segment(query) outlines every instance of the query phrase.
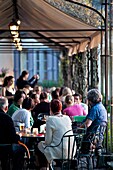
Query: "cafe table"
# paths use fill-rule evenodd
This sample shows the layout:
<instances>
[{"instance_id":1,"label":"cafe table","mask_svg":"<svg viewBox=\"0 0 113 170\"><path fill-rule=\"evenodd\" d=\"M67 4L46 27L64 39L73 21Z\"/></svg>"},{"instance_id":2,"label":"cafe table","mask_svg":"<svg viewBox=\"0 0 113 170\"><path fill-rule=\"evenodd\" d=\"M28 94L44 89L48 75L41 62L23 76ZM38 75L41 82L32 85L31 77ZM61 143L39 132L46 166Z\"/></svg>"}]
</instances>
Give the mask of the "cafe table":
<instances>
[{"instance_id":1,"label":"cafe table","mask_svg":"<svg viewBox=\"0 0 113 170\"><path fill-rule=\"evenodd\" d=\"M44 141L45 140L45 136L44 133L37 133L39 134L32 133L18 132L17 133L20 137L22 142L31 150L33 149L33 151L35 147L40 141Z\"/></svg>"},{"instance_id":2,"label":"cafe table","mask_svg":"<svg viewBox=\"0 0 113 170\"><path fill-rule=\"evenodd\" d=\"M30 155L30 165L32 168L35 167L35 163L36 159L35 154L35 149L40 141L44 141L45 139L45 135L42 133L35 134L31 133L22 133L20 132L21 139L22 143L23 143L28 147Z\"/></svg>"},{"instance_id":3,"label":"cafe table","mask_svg":"<svg viewBox=\"0 0 113 170\"><path fill-rule=\"evenodd\" d=\"M27 133L22 133L22 134L21 138L24 139L33 139L39 141L44 141L45 140L45 136L44 133L32 134L34 133L25 134Z\"/></svg>"},{"instance_id":4,"label":"cafe table","mask_svg":"<svg viewBox=\"0 0 113 170\"><path fill-rule=\"evenodd\" d=\"M44 141L45 139L45 135L42 133L35 134L31 133L20 133L21 140L26 144L27 144L30 142L30 143L32 142L34 143L32 144L37 143L41 141ZM28 143L26 143L26 142L27 142Z\"/></svg>"}]
</instances>

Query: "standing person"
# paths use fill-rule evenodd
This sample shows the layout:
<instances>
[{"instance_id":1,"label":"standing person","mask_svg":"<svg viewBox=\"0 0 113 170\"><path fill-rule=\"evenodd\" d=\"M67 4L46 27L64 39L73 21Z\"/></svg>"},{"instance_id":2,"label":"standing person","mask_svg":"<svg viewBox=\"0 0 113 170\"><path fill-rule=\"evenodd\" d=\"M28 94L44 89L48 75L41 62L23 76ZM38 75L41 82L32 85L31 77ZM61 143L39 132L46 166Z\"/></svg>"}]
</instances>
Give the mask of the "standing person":
<instances>
[{"instance_id":1,"label":"standing person","mask_svg":"<svg viewBox=\"0 0 113 170\"><path fill-rule=\"evenodd\" d=\"M21 74L19 78L18 78L16 82L17 88L18 89L23 89L26 85L30 85L32 88L37 84L39 77L39 75L35 75L29 80L28 81L29 73L29 72L25 70L21 73Z\"/></svg>"},{"instance_id":2,"label":"standing person","mask_svg":"<svg viewBox=\"0 0 113 170\"><path fill-rule=\"evenodd\" d=\"M9 117L6 113L8 110L8 102L7 98L3 97L1 98L0 99L0 144L12 144L12 153L13 159L12 157L13 163L13 170L22 170L24 158L24 151L23 147L18 144L18 142L20 139L20 138L16 133L13 122L10 116ZM8 150L3 150L1 151L0 149L0 155L2 170L10 170L8 164Z\"/></svg>"},{"instance_id":3,"label":"standing person","mask_svg":"<svg viewBox=\"0 0 113 170\"><path fill-rule=\"evenodd\" d=\"M8 76L4 78L4 80L2 88L2 96L6 97L8 99L9 107L13 102L15 91L14 86L13 88L14 82L14 77L12 76Z\"/></svg>"},{"instance_id":4,"label":"standing person","mask_svg":"<svg viewBox=\"0 0 113 170\"><path fill-rule=\"evenodd\" d=\"M86 127L87 129L87 133L84 139L85 140L89 134L93 131L95 134L97 130L99 126L99 125L103 125L106 126L107 124L107 112L105 108L102 103L102 96L100 92L96 89L92 89L90 90L89 90L87 95L89 110L88 115L87 115L85 120L83 124L81 125L81 129L82 128ZM103 131L99 132L101 133L100 138L96 145L96 150L100 152L101 147L102 149L102 144L104 136L103 137L104 132ZM103 130L105 130L104 128Z\"/></svg>"},{"instance_id":5,"label":"standing person","mask_svg":"<svg viewBox=\"0 0 113 170\"><path fill-rule=\"evenodd\" d=\"M61 159L62 157L62 152L61 145L60 145L56 147L46 147L49 146L54 146L58 145L61 141L61 139L64 133L72 129L71 122L70 118L68 116L64 115L61 114L62 107L62 103L57 99L53 99L55 100L52 100L50 105L51 113L51 117L50 115L46 122L46 131L45 142L41 142L38 144L38 148L37 148L36 152L38 159L40 168L45 167L46 167L47 163L48 160L49 164L53 159ZM67 155L66 155L68 152L67 144L65 141L65 144L63 152L66 158ZM73 141L72 139L70 145L74 142ZM72 135L72 131L68 133ZM75 146L75 150L76 152L76 148Z\"/></svg>"}]
</instances>

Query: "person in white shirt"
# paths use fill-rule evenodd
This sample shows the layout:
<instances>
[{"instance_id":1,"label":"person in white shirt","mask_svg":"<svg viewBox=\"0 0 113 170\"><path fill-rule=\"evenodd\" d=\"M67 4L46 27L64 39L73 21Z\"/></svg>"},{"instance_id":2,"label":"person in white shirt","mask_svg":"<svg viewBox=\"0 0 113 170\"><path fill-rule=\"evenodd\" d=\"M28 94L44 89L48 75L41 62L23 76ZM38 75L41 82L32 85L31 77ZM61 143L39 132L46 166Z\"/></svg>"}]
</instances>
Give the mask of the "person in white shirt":
<instances>
[{"instance_id":1,"label":"person in white shirt","mask_svg":"<svg viewBox=\"0 0 113 170\"><path fill-rule=\"evenodd\" d=\"M22 108L17 110L18 111L15 111L13 115L12 116L12 117L16 131L19 132L20 130L19 125L20 123L24 123L25 128L29 128L31 127L33 123L33 119L31 115L31 110L32 110L34 106L33 99L32 99L28 97L24 99L22 106Z\"/></svg>"},{"instance_id":2,"label":"person in white shirt","mask_svg":"<svg viewBox=\"0 0 113 170\"><path fill-rule=\"evenodd\" d=\"M46 132L45 139L44 143L43 141L38 144L38 148L36 152L38 158L39 166L42 167L46 166L48 160L49 164L53 159L58 159L62 158L62 152L61 145L60 145L56 147L46 147L49 146L55 146L59 144L64 133L72 129L71 122L70 118L68 116L64 115L61 114L62 107L62 103L58 99L54 99L53 101L52 99L50 106L51 112L51 116L48 117L46 124ZM68 149L65 145L63 153L66 157L66 154ZM72 134L72 131L71 131L67 134ZM73 143L73 139L71 142ZM66 142L65 144L67 145ZM76 146L75 149L76 151Z\"/></svg>"}]
</instances>

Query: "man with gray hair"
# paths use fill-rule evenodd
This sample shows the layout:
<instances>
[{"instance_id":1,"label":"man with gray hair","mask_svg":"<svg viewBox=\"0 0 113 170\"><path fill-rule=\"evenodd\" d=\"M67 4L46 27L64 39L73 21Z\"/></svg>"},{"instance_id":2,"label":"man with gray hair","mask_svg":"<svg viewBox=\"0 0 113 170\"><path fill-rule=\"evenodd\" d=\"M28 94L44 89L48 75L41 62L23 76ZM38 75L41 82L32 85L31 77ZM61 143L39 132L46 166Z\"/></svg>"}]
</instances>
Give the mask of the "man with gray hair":
<instances>
[{"instance_id":1,"label":"man with gray hair","mask_svg":"<svg viewBox=\"0 0 113 170\"><path fill-rule=\"evenodd\" d=\"M87 96L89 109L88 114L86 117L85 121L84 122L81 126L82 128L85 127L87 128L87 133L85 137L86 138L88 138L88 136L93 130L93 133L96 133L99 128L99 127L104 126L106 127L107 123L107 112L105 108L102 103L102 96L98 89L91 89L90 91L89 89ZM96 146L97 149L100 149L102 146L102 140L103 142L105 127L101 133L99 130L100 134L100 138Z\"/></svg>"},{"instance_id":2,"label":"man with gray hair","mask_svg":"<svg viewBox=\"0 0 113 170\"><path fill-rule=\"evenodd\" d=\"M13 163L13 170L21 170L23 165L24 151L23 147L18 144L18 141L20 138L16 133L12 119L8 114L7 116L6 112L8 111L8 102L7 98L3 97L0 97L0 144L12 144L11 147L11 151L13 158L12 157ZM2 147L0 147L0 158L1 162L2 170L6 170L10 169L9 165L8 164L8 154L9 154L7 149Z\"/></svg>"}]
</instances>

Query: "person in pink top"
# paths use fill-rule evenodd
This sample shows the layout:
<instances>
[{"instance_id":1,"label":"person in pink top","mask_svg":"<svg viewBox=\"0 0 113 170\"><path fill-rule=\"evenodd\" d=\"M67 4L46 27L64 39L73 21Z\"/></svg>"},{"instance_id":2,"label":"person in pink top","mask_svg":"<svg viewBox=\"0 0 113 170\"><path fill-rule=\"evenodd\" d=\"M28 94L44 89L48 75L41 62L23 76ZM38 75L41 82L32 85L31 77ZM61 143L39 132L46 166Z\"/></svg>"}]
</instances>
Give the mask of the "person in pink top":
<instances>
[{"instance_id":1,"label":"person in pink top","mask_svg":"<svg viewBox=\"0 0 113 170\"><path fill-rule=\"evenodd\" d=\"M67 95L65 99L66 108L63 110L63 114L65 114L69 116L69 117L76 116L80 116L87 115L86 111L84 110L82 106L78 104L74 104L74 97L71 95Z\"/></svg>"}]
</instances>

